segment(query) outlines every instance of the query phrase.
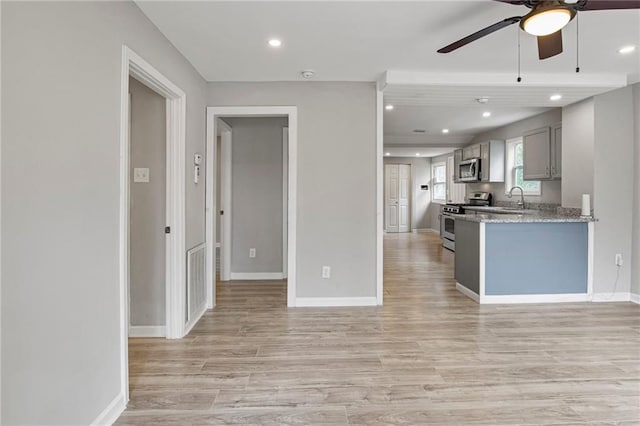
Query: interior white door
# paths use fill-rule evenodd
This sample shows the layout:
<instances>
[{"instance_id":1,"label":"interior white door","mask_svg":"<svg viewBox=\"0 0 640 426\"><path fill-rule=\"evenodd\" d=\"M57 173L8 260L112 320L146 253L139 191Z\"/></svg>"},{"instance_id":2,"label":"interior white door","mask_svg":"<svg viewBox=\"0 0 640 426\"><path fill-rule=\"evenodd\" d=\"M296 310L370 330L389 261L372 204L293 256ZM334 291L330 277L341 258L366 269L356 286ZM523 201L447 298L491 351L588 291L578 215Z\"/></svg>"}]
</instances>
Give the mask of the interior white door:
<instances>
[{"instance_id":1,"label":"interior white door","mask_svg":"<svg viewBox=\"0 0 640 426\"><path fill-rule=\"evenodd\" d=\"M398 179L399 181L399 165L395 164L387 164L385 167L385 228L386 232L399 232L399 216L398 212L399 204L398 200L399 196L398 192L399 186Z\"/></svg>"},{"instance_id":2,"label":"interior white door","mask_svg":"<svg viewBox=\"0 0 640 426\"><path fill-rule=\"evenodd\" d=\"M399 167L399 190L398 192L399 196L398 200L399 208L399 228L398 232L410 232L410 187L411 189L410 181L411 174L410 165L402 164Z\"/></svg>"},{"instance_id":3,"label":"interior white door","mask_svg":"<svg viewBox=\"0 0 640 426\"><path fill-rule=\"evenodd\" d=\"M410 232L410 166L399 164L387 164L385 167L385 230L390 233L405 232Z\"/></svg>"}]
</instances>

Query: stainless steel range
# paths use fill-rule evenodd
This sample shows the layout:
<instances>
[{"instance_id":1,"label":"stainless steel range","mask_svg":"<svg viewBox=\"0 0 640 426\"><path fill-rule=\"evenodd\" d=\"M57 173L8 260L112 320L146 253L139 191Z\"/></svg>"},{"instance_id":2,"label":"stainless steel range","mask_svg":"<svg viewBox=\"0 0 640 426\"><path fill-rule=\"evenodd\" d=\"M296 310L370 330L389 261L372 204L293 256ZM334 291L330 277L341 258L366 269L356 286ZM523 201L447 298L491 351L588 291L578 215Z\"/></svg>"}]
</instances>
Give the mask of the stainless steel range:
<instances>
[{"instance_id":1,"label":"stainless steel range","mask_svg":"<svg viewBox=\"0 0 640 426\"><path fill-rule=\"evenodd\" d=\"M440 233L444 247L452 251L455 251L455 217L451 215L460 214L464 214L464 206L491 206L492 197L490 193L486 192L473 192L468 198L468 203L462 204L446 204L442 206L441 211Z\"/></svg>"}]
</instances>

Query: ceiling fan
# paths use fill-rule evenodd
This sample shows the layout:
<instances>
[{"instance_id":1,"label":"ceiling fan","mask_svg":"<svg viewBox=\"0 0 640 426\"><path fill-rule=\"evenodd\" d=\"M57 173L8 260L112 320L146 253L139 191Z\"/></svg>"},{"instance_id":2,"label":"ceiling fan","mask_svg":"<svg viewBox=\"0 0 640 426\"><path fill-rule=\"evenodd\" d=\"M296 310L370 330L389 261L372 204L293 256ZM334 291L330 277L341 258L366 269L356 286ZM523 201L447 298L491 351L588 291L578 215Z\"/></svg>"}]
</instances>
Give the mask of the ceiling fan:
<instances>
[{"instance_id":1,"label":"ceiling fan","mask_svg":"<svg viewBox=\"0 0 640 426\"><path fill-rule=\"evenodd\" d=\"M640 9L640 0L499 0L493 0L503 3L508 3L512 5L523 5L532 10L523 16L510 17L476 32L438 50L439 53L448 53L501 29L519 22L521 29L537 37L539 55L539 59L546 59L562 53L562 28L574 18L578 12L588 11L622 9Z\"/></svg>"}]
</instances>

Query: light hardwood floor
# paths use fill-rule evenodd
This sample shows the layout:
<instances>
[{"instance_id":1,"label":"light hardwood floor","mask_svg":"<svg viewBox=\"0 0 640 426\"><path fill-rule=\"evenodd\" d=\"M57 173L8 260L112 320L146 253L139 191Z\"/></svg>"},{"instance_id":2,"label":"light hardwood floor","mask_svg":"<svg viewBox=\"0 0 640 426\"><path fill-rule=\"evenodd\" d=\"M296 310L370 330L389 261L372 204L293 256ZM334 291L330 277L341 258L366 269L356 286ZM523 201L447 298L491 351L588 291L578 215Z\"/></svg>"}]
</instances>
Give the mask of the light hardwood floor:
<instances>
[{"instance_id":1,"label":"light hardwood floor","mask_svg":"<svg viewBox=\"0 0 640 426\"><path fill-rule=\"evenodd\" d=\"M130 339L131 400L118 425L263 424L454 424L640 424L640 307L631 303L616 303L480 306L457 292L453 278L453 254L441 248L435 234L402 234L385 236L385 299L383 308L286 308L286 285L282 282L233 282L218 285L218 308L206 314L189 336L176 342L159 339Z\"/></svg>"}]
</instances>

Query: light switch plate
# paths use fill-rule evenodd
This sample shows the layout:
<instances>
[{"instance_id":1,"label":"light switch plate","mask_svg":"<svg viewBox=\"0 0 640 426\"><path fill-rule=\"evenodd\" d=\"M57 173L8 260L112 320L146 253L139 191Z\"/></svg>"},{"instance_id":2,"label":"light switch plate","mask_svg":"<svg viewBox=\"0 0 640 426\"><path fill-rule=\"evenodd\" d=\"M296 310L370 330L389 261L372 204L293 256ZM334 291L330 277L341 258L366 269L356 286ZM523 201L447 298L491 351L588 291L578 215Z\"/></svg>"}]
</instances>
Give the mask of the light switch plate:
<instances>
[{"instance_id":1,"label":"light switch plate","mask_svg":"<svg viewBox=\"0 0 640 426\"><path fill-rule=\"evenodd\" d=\"M149 168L134 168L133 179L134 183L149 183Z\"/></svg>"}]
</instances>

